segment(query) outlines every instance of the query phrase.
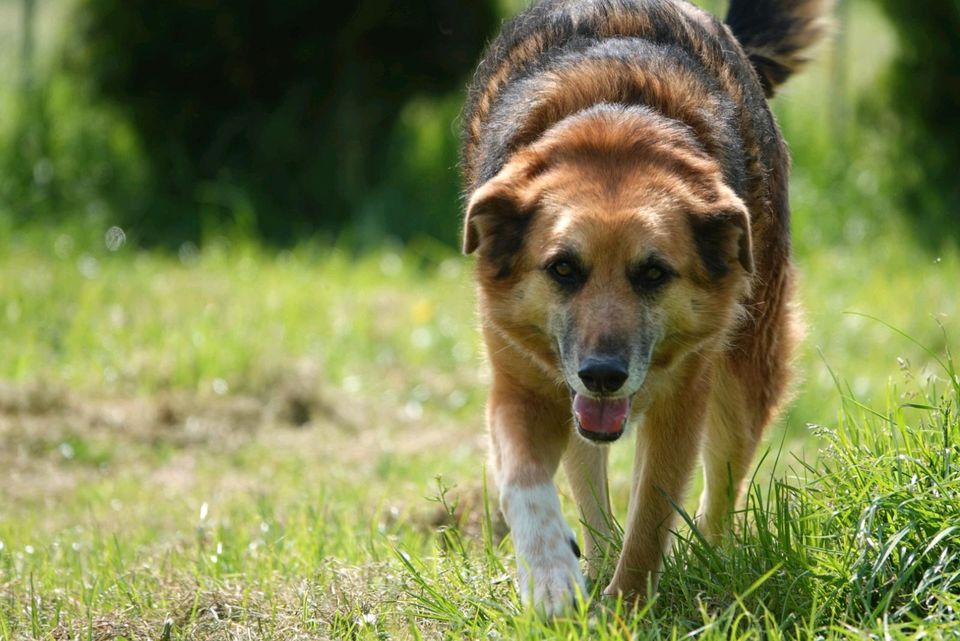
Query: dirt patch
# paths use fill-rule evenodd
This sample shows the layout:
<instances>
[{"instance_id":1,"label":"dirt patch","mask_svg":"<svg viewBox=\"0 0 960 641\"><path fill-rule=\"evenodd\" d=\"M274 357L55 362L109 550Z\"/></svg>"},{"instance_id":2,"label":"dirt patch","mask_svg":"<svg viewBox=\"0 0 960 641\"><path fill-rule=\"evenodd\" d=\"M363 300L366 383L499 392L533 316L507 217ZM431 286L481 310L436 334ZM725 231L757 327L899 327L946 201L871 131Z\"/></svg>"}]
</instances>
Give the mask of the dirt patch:
<instances>
[{"instance_id":1,"label":"dirt patch","mask_svg":"<svg viewBox=\"0 0 960 641\"><path fill-rule=\"evenodd\" d=\"M87 443L105 441L125 445L165 446L180 449L214 446L219 451L235 449L268 428L323 428L352 432L356 427L341 415L321 391L310 391L308 386L298 384L278 388L269 398L236 395L222 396L169 392L150 397L120 398L94 398L55 388L49 389L35 385L24 387L0 385L0 461L14 464L49 456L68 458L98 458L87 452L78 452L76 441Z\"/></svg>"},{"instance_id":2,"label":"dirt patch","mask_svg":"<svg viewBox=\"0 0 960 641\"><path fill-rule=\"evenodd\" d=\"M366 398L337 389L326 389L310 376L297 375L279 383L265 397L167 392L148 397L98 398L59 388L39 385L17 386L0 383L0 464L9 479L0 490L0 497L52 501L75 490L78 485L100 477L125 474L147 475L165 487L186 489L193 480L197 460L227 457L249 445L262 445L334 462L340 466L373 466L380 456L398 457L464 448L481 452L484 439L481 432L447 418L427 414L414 418L389 400Z\"/></svg>"}]
</instances>

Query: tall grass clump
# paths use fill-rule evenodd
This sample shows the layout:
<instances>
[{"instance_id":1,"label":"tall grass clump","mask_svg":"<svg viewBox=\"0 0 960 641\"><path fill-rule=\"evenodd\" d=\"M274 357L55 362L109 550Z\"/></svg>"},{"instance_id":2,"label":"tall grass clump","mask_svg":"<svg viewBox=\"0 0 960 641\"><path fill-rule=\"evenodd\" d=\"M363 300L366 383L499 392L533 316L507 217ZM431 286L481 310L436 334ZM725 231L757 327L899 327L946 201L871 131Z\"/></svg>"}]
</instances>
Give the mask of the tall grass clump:
<instances>
[{"instance_id":1,"label":"tall grass clump","mask_svg":"<svg viewBox=\"0 0 960 641\"><path fill-rule=\"evenodd\" d=\"M885 411L877 411L846 395L836 429L823 431L826 448L821 467L819 484L809 494L823 513L822 536L833 543L831 552L820 557L820 565L842 580L836 583L832 609L843 619L867 623L883 619L916 629L932 623L955 622L957 601L960 596L960 381L948 346L943 356L928 353L939 370L920 373L920 386L908 362L900 361L907 379L915 388L898 395L893 388Z\"/></svg>"},{"instance_id":2,"label":"tall grass clump","mask_svg":"<svg viewBox=\"0 0 960 641\"><path fill-rule=\"evenodd\" d=\"M683 536L671 563L661 600L680 616L691 602L700 602L724 615L706 625L724 624L789 635L815 633L858 638L862 634L884 634L891 638L956 631L956 608L960 591L960 382L948 347L943 356L928 352L937 369L916 374L905 360L900 365L910 387L901 393L891 385L883 411L863 404L837 379L841 402L835 425L810 427L820 452L812 464L797 459L792 472L767 484L753 483L737 531L721 545L713 548L697 540L696 534Z\"/></svg>"},{"instance_id":3,"label":"tall grass clump","mask_svg":"<svg viewBox=\"0 0 960 641\"><path fill-rule=\"evenodd\" d=\"M840 639L945 637L960 632L956 614L960 601L960 381L949 348L943 355L928 353L936 369L916 370L901 362L908 389L890 387L887 406L881 410L861 403L837 378L840 403L835 424L809 427L818 452L811 463L798 456L772 480L754 477L735 527L716 546L705 542L682 507L676 541L654 602L637 610L597 596L605 581L593 586L593 602L561 620L545 621L521 610L515 590L503 588L513 573L509 537L496 547L486 533L472 544L446 531L437 558L413 562L404 556L408 577L405 606L410 619L427 638L441 629L470 637L575 638L583 634L602 639L639 638L805 638Z\"/></svg>"}]
</instances>

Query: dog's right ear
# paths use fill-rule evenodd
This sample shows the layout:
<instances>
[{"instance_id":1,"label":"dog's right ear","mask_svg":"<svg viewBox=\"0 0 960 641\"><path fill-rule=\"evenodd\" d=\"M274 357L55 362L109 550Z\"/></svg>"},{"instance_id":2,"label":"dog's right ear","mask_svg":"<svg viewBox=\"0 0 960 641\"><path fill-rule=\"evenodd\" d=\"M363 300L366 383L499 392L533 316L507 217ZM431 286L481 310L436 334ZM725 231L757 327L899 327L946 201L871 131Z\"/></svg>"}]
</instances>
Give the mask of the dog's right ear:
<instances>
[{"instance_id":1,"label":"dog's right ear","mask_svg":"<svg viewBox=\"0 0 960 641\"><path fill-rule=\"evenodd\" d=\"M530 218L529 214L521 204L518 195L510 183L502 179L495 178L482 185L471 197L466 210L463 237L463 253L469 254L479 250L482 259L497 264L501 275L509 273L513 258L521 248Z\"/></svg>"},{"instance_id":2,"label":"dog's right ear","mask_svg":"<svg viewBox=\"0 0 960 641\"><path fill-rule=\"evenodd\" d=\"M491 240L502 227L509 224L509 220L517 216L518 204L512 190L506 184L494 178L477 189L471 197L466 209L463 237L463 254L470 254L477 250L482 242Z\"/></svg>"}]
</instances>

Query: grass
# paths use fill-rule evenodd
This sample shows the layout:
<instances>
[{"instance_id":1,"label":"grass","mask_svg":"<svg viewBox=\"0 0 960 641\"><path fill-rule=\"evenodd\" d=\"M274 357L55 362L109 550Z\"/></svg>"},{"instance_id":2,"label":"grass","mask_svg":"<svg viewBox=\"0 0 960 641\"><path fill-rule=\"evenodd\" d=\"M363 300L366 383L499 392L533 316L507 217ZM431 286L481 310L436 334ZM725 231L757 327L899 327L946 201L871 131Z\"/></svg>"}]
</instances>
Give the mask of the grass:
<instances>
[{"instance_id":1,"label":"grass","mask_svg":"<svg viewBox=\"0 0 960 641\"><path fill-rule=\"evenodd\" d=\"M510 541L482 501L484 365L478 356L468 262L433 245L355 255L317 242L278 252L229 234L175 253L143 252L90 224L56 230L12 228L0 259L0 380L0 462L7 477L0 490L0 638L580 638L670 638L695 633L711 638L800 636L913 638L921 629L940 636L952 628L958 588L958 392L944 330L958 315L951 288L960 267L955 251L934 256L901 238L896 222L872 232L870 254L834 242L798 256L810 329L798 366L805 378L796 403L773 435L738 534L715 549L704 545L683 526L654 608L636 613L616 604L595 605L566 620L548 623L520 610L511 580ZM629 446L615 447L613 493L621 514L626 504ZM844 312L866 313L903 328L931 352L869 317Z\"/></svg>"}]
</instances>

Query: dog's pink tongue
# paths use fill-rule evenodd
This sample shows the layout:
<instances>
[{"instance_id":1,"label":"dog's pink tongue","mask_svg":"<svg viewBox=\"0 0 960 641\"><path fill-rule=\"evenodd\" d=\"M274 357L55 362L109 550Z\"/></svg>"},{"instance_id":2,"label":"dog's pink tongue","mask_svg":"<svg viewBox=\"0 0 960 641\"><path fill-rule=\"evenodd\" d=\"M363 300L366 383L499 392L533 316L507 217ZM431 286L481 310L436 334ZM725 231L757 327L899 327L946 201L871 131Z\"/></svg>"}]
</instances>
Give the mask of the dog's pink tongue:
<instances>
[{"instance_id":1,"label":"dog's pink tongue","mask_svg":"<svg viewBox=\"0 0 960 641\"><path fill-rule=\"evenodd\" d=\"M574 397L573 408L581 428L590 432L615 434L621 431L629 409L629 397L614 399L593 399L577 393Z\"/></svg>"}]
</instances>

